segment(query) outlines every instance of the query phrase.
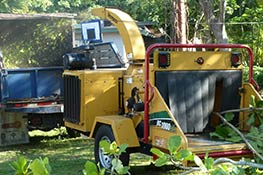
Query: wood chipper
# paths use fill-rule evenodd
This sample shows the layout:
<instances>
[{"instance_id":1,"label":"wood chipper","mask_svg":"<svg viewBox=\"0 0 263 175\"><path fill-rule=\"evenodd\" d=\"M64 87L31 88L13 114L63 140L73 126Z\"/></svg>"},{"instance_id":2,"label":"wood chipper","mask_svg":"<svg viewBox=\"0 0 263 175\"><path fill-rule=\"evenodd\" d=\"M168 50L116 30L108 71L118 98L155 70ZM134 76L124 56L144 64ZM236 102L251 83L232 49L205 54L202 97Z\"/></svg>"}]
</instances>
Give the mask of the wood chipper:
<instances>
[{"instance_id":1,"label":"wood chipper","mask_svg":"<svg viewBox=\"0 0 263 175\"><path fill-rule=\"evenodd\" d=\"M243 157L251 154L244 143L235 143L212 140L209 135L220 122L219 118L212 113L217 112L248 107L251 95L254 95L257 99L261 99L257 90L258 86L253 79L253 55L251 49L246 45L210 44L155 44L150 46L146 52L143 40L137 25L129 15L117 9L105 8L97 8L92 10L93 14L110 21L115 25L122 37L130 66L126 67L119 56L114 51L110 43L91 43L86 47L67 55L66 59L67 69L63 72L64 84L64 114L65 126L87 134L95 140L95 159L105 168L110 168L112 158L103 152L99 145L100 140L115 141L119 145L126 143L128 147L127 153L121 156L123 163L127 165L129 161L129 153L140 152L151 155L150 148L155 147L166 151L168 138L175 135L182 138L181 148L190 150L201 158L208 152L211 157ZM239 124L241 130L246 130L247 126L244 121L249 117L247 113L235 113L233 124ZM244 74L242 63L244 56L249 57L249 82L245 83L243 79Z\"/></svg>"}]
</instances>

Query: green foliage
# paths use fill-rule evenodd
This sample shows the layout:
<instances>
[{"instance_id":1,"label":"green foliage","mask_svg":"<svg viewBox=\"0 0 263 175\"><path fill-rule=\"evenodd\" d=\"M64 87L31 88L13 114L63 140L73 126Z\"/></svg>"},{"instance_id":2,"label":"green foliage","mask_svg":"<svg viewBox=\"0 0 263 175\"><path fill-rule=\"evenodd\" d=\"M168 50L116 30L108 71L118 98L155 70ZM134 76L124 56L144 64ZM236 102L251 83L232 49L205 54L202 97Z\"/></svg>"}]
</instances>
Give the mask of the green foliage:
<instances>
[{"instance_id":1,"label":"green foliage","mask_svg":"<svg viewBox=\"0 0 263 175\"><path fill-rule=\"evenodd\" d=\"M215 132L211 132L210 135L212 137L219 138L217 139L224 140L232 142L240 142L242 140L238 134L232 129L229 127L228 127L224 125L226 124L222 123L218 125L217 125L215 129ZM226 113L224 116L225 119L229 122L231 122L234 118L234 114L232 113Z\"/></svg>"},{"instance_id":2,"label":"green foliage","mask_svg":"<svg viewBox=\"0 0 263 175\"><path fill-rule=\"evenodd\" d=\"M113 155L114 157L112 160L112 166L110 170L105 170L104 168L100 168L99 163L97 166L94 162L88 161L86 163L83 172L84 175L104 175L106 171L109 171L110 174L113 175L117 174L120 175L129 173L129 167L127 166L123 166L123 165L120 159L120 155L126 151L126 148L129 146L126 144L122 144L119 148L115 141L111 143L105 140L103 140L99 143L104 152L110 155Z\"/></svg>"},{"instance_id":3,"label":"green foliage","mask_svg":"<svg viewBox=\"0 0 263 175\"><path fill-rule=\"evenodd\" d=\"M10 163L10 166L13 167L11 168L15 170L15 175L27 175L31 174L29 172L29 162L22 156L20 156L17 160Z\"/></svg>"},{"instance_id":4,"label":"green foliage","mask_svg":"<svg viewBox=\"0 0 263 175\"><path fill-rule=\"evenodd\" d=\"M87 161L85 164L83 171L83 174L86 175L104 175L105 173L105 169L101 169L99 165L100 164L96 165L94 162L90 161Z\"/></svg>"},{"instance_id":5,"label":"green foliage","mask_svg":"<svg viewBox=\"0 0 263 175\"><path fill-rule=\"evenodd\" d=\"M179 136L173 136L175 137L171 137L168 141L168 150L171 152L169 153L175 154L178 150L181 144L181 137Z\"/></svg>"},{"instance_id":6,"label":"green foliage","mask_svg":"<svg viewBox=\"0 0 263 175\"><path fill-rule=\"evenodd\" d=\"M103 140L100 142L100 147L102 147L105 152L109 154L115 155L117 157L119 156L127 150L125 149L129 146L126 144L122 144L119 148L116 142L115 141L111 143L107 142L109 141Z\"/></svg>"},{"instance_id":7,"label":"green foliage","mask_svg":"<svg viewBox=\"0 0 263 175\"><path fill-rule=\"evenodd\" d=\"M22 156L21 156L15 161L10 163L10 166L15 170L15 174L18 175L32 175L30 174L37 175L49 175L51 172L51 165L50 167L48 158L41 159L41 158L34 159L34 160L29 162L29 161Z\"/></svg>"},{"instance_id":8,"label":"green foliage","mask_svg":"<svg viewBox=\"0 0 263 175\"><path fill-rule=\"evenodd\" d=\"M253 49L255 57L255 64L258 65L262 65L263 63L262 57L263 55L263 49L262 51L263 45L262 46L263 36L262 24L263 18L261 14L262 14L263 10L262 6L259 5L256 0L252 0L248 1L236 1L235 3L236 7L233 12L233 13L228 19L229 24L225 25L229 36L231 36L230 41L233 43L238 43L247 44Z\"/></svg>"},{"instance_id":9,"label":"green foliage","mask_svg":"<svg viewBox=\"0 0 263 175\"><path fill-rule=\"evenodd\" d=\"M101 6L118 8L130 14L135 20L147 22L153 22L156 28L162 28L171 36L171 29L174 25L171 20L172 16L172 0L153 0L149 1L133 0L74 0L3 0L0 4L0 12L9 13L48 13L67 12L80 14L76 19L81 21L93 18L90 13L90 8ZM71 49L71 45L66 38L71 34L70 28L61 26L57 35L49 31L39 36L42 26L39 31L34 31L36 35L32 36L25 36L26 40L18 42L15 42L11 45L7 45L1 37L2 45L0 42L0 48L4 51L5 57L11 67L18 66L16 67L42 66L41 60L44 60L44 66L54 65L54 60L58 61L64 53ZM247 44L252 47L256 58L255 61L256 65L263 65L263 29L262 25L263 19L263 8L261 0L246 0L244 1L228 0L226 10L226 29L231 43L238 43ZM205 43L212 43L214 39L204 18L201 18L203 12L201 11L199 2L195 0L187 0L187 6L189 35L187 39L191 40L195 37L199 38ZM9 35L11 33L20 35L11 37L19 40L22 33L24 36L22 26L18 32L13 31L5 35ZM214 1L214 13L216 17L218 13L218 1ZM48 58L53 64L46 64ZM37 39L37 41L27 40L31 38ZM44 40L43 36L48 36ZM64 29L68 31L61 32ZM13 26L8 29L14 28L14 24ZM2 48L5 44L6 48ZM48 57L52 54L52 58ZM0 36L6 36L1 34ZM263 82L263 77L261 81Z\"/></svg>"},{"instance_id":10,"label":"green foliage","mask_svg":"<svg viewBox=\"0 0 263 175\"><path fill-rule=\"evenodd\" d=\"M215 160L212 158L208 156L208 154L207 153L203 160L198 157L198 156L194 155L191 151L187 150L180 150L179 148L181 144L181 138L178 136L173 136L169 138L168 145L169 154L163 152L157 148L152 148L151 151L154 154L158 157L154 163L156 167L160 167L165 165L169 163L170 162L176 166L177 167L182 167L182 162L189 161L194 162L199 168L200 169L196 170L200 174L223 175L239 175L244 174L242 168L232 165L227 165L223 164L215 165ZM188 174L187 172L183 174Z\"/></svg>"},{"instance_id":11,"label":"green foliage","mask_svg":"<svg viewBox=\"0 0 263 175\"><path fill-rule=\"evenodd\" d=\"M154 162L155 166L160 167L166 164L171 161L178 164L183 161L189 160L193 160L194 158L192 154L189 150L183 149L179 150L181 143L181 137L179 136L172 136L174 137L170 137L168 141L168 146L169 154L165 153L161 151L157 148L151 148L151 152L157 156L158 156L157 160Z\"/></svg>"},{"instance_id":12,"label":"green foliage","mask_svg":"<svg viewBox=\"0 0 263 175\"><path fill-rule=\"evenodd\" d=\"M249 116L249 118L246 122L247 125L250 126L255 126L257 121L258 123L259 121L259 125L263 124L263 111L259 110L257 110L253 111ZM250 107L257 108L262 108L263 106L263 101L257 100L256 101L255 96L252 95L250 101Z\"/></svg>"},{"instance_id":13,"label":"green foliage","mask_svg":"<svg viewBox=\"0 0 263 175\"><path fill-rule=\"evenodd\" d=\"M14 0L10 1L3 0L0 4L0 12L9 13L35 13L46 12L50 13L61 12L75 12L81 10L82 10L91 6L94 5L94 1L88 0Z\"/></svg>"},{"instance_id":14,"label":"green foliage","mask_svg":"<svg viewBox=\"0 0 263 175\"><path fill-rule=\"evenodd\" d=\"M29 166L32 171L33 175L49 175L51 172L51 166L49 165L49 161L47 157L46 157L42 160L41 158L33 160L30 164Z\"/></svg>"},{"instance_id":15,"label":"green foliage","mask_svg":"<svg viewBox=\"0 0 263 175\"><path fill-rule=\"evenodd\" d=\"M263 67L258 66L254 66L253 69L253 77L258 84L261 89L263 88ZM248 72L249 68L247 67L245 67L244 70L244 81L247 82L248 82Z\"/></svg>"},{"instance_id":16,"label":"green foliage","mask_svg":"<svg viewBox=\"0 0 263 175\"><path fill-rule=\"evenodd\" d=\"M244 134L245 137L253 147L259 154L263 155L263 111L259 110L253 110L250 114L248 119L246 123L250 128L248 133ZM219 139L228 141L233 142L238 142L242 141L242 140L239 135L235 132L229 127L223 124L219 124L216 128L215 132L210 133L210 137L215 137ZM263 101L257 100L256 100L254 96L251 96L250 103L250 107L253 108L262 108L263 106ZM227 116L231 116L234 114L229 113L225 115L225 118L226 118L230 119L226 121L231 122L231 119L233 119L233 117L226 117ZM260 160L256 158L257 162L258 161Z\"/></svg>"},{"instance_id":17,"label":"green foliage","mask_svg":"<svg viewBox=\"0 0 263 175\"><path fill-rule=\"evenodd\" d=\"M104 152L110 154L108 155L112 155L115 157L112 160L111 174L114 174L114 172L117 172L117 174L127 174L129 169L129 167L123 165L120 159L120 155L126 151L126 148L129 146L126 144L122 144L119 148L115 141L111 143L105 140L103 140L99 142L100 146L103 150Z\"/></svg>"},{"instance_id":18,"label":"green foliage","mask_svg":"<svg viewBox=\"0 0 263 175\"><path fill-rule=\"evenodd\" d=\"M8 68L15 67L52 66L58 66L62 65L62 55L71 50L72 46L71 33L71 20L56 19L52 20L36 20L18 21L14 22L6 21L1 22L2 31L0 29L0 48L3 52L4 57L4 61Z\"/></svg>"}]
</instances>

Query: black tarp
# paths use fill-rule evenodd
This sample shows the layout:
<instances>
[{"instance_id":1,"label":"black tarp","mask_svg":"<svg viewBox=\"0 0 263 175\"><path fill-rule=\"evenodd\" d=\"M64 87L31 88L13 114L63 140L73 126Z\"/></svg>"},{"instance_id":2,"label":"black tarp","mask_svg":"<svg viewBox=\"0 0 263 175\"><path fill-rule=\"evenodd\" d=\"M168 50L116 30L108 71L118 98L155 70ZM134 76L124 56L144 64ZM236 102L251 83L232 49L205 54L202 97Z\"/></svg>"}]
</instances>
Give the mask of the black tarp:
<instances>
[{"instance_id":1,"label":"black tarp","mask_svg":"<svg viewBox=\"0 0 263 175\"><path fill-rule=\"evenodd\" d=\"M156 86L182 129L186 133L191 133L202 132L207 125L210 119L211 113L213 112L215 99L216 95L216 88L220 88L220 98L218 98L220 106L220 111L232 109L236 109L240 107L240 100L239 89L242 84L242 74L240 70L226 70L214 71L182 71L160 72L156 72ZM220 84L220 87L217 85Z\"/></svg>"}]
</instances>

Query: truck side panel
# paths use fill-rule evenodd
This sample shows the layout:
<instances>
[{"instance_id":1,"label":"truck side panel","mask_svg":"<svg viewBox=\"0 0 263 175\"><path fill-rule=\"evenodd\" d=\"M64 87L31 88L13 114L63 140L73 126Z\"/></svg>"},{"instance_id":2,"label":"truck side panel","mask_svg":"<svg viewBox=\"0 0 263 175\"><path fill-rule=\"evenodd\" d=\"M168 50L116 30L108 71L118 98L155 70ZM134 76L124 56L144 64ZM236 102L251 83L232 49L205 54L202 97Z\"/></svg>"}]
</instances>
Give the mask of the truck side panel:
<instances>
[{"instance_id":1,"label":"truck side panel","mask_svg":"<svg viewBox=\"0 0 263 175\"><path fill-rule=\"evenodd\" d=\"M1 94L1 102L4 103L12 101L26 101L31 100L29 101L35 100L37 101L41 99L57 96L61 96L63 93L63 84L62 77L63 67L51 67L49 68L38 68L16 69L7 69L5 72L1 72L1 79L2 83Z\"/></svg>"}]
</instances>

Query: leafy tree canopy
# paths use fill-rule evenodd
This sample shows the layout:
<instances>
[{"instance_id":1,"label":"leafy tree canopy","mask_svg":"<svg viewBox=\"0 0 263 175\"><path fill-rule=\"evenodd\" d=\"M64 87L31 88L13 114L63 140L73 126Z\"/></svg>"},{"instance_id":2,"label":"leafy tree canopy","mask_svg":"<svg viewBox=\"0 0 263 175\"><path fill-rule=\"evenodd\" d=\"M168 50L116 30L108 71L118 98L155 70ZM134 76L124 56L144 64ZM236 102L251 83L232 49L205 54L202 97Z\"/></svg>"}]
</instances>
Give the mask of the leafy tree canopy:
<instances>
[{"instance_id":1,"label":"leafy tree canopy","mask_svg":"<svg viewBox=\"0 0 263 175\"><path fill-rule=\"evenodd\" d=\"M0 0L0 12L5 13L55 13L60 12L77 13L79 14L77 18L78 21L89 20L91 17L89 10L94 7L98 6L113 7L121 9L128 13L135 19L139 21L150 21L155 23L158 28L162 28L169 34L171 28L174 24L171 23L172 8L171 4L173 0L153 0L149 1L143 0L67 0ZM226 0L227 2L225 21L230 43L236 43L249 44L254 50L256 57L256 63L259 65L263 65L263 43L263 15L262 17L263 9L263 0ZM211 42L215 42L211 32L204 18L199 2L195 0L187 0L188 10L187 9L188 19L188 30L189 28L188 37L189 41L196 37L200 39L204 43ZM214 11L215 16L217 16L220 0L213 0ZM53 32L47 32L50 38ZM39 38L42 41L47 41Z\"/></svg>"}]
</instances>

